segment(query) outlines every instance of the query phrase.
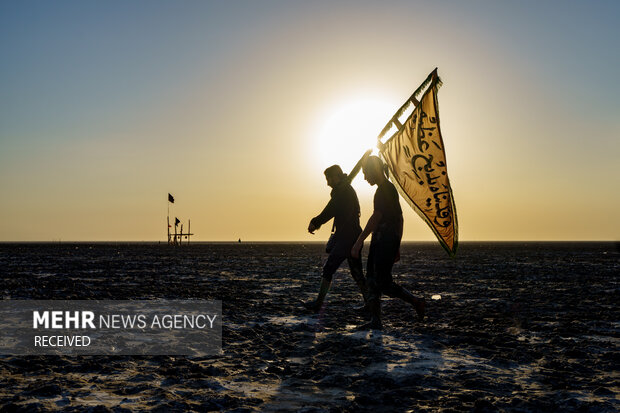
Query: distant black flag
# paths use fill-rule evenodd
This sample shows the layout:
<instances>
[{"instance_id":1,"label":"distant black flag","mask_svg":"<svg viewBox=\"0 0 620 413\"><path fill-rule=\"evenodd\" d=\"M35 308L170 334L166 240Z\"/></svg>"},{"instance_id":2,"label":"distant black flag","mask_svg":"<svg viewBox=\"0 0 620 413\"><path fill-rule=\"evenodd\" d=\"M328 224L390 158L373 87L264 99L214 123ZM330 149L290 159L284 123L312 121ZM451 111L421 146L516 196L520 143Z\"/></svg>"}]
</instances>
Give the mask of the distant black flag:
<instances>
[{"instance_id":1,"label":"distant black flag","mask_svg":"<svg viewBox=\"0 0 620 413\"><path fill-rule=\"evenodd\" d=\"M174 203L174 198L169 192L168 194L168 200L170 203Z\"/></svg>"},{"instance_id":2,"label":"distant black flag","mask_svg":"<svg viewBox=\"0 0 620 413\"><path fill-rule=\"evenodd\" d=\"M181 221L177 218L175 216L175 226L179 226L178 225Z\"/></svg>"}]
</instances>

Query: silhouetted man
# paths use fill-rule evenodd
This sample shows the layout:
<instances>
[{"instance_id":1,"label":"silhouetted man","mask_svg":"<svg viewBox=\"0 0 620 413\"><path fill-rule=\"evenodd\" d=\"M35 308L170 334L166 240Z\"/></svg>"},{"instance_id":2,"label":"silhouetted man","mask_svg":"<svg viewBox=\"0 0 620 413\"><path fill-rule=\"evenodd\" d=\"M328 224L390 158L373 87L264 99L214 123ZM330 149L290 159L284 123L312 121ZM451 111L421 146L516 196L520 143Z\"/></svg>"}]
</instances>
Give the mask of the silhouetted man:
<instances>
[{"instance_id":1,"label":"silhouetted man","mask_svg":"<svg viewBox=\"0 0 620 413\"><path fill-rule=\"evenodd\" d=\"M311 219L307 230L312 234L324 224L333 218L335 231L328 242L326 249L329 256L323 268L321 286L316 300L304 303L305 307L315 312L319 312L332 281L333 275L346 258L353 278L360 289L366 302L367 290L364 278L361 259L359 255L355 258L351 257L351 248L361 232L360 222L359 224L360 208L358 198L347 177L338 165L333 165L324 171L327 185L332 188L330 201L319 215Z\"/></svg>"},{"instance_id":2,"label":"silhouetted man","mask_svg":"<svg viewBox=\"0 0 620 413\"><path fill-rule=\"evenodd\" d=\"M356 241L350 253L354 257L359 257L365 239L372 233L372 237L367 264L368 306L371 316L371 322L365 326L374 329L382 329L380 303L381 294L400 298L412 305L421 319L424 317L425 303L423 299L416 298L408 291L393 281L391 272L394 262L399 259L399 251L403 228L403 218L399 200L399 196L394 186L385 176L382 162L377 156L370 156L363 166L364 177L370 185L377 185L373 203L374 207L373 213L364 229Z\"/></svg>"}]
</instances>

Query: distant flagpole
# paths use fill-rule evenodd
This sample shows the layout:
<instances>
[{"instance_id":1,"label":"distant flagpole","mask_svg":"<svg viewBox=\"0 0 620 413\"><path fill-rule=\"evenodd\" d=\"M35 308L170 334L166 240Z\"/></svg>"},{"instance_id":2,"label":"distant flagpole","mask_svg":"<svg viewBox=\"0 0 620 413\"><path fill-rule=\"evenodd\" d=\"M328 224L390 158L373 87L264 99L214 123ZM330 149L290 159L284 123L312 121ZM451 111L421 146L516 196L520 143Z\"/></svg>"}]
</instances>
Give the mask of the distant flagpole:
<instances>
[{"instance_id":1,"label":"distant flagpole","mask_svg":"<svg viewBox=\"0 0 620 413\"><path fill-rule=\"evenodd\" d=\"M168 242L170 245L170 238L171 236L170 232L169 213L169 209L170 203L174 203L174 197L169 193L168 192L167 207L167 228Z\"/></svg>"},{"instance_id":2,"label":"distant flagpole","mask_svg":"<svg viewBox=\"0 0 620 413\"><path fill-rule=\"evenodd\" d=\"M170 242L170 232L169 215L169 207L170 203L168 199L167 206L167 231L168 245Z\"/></svg>"}]
</instances>

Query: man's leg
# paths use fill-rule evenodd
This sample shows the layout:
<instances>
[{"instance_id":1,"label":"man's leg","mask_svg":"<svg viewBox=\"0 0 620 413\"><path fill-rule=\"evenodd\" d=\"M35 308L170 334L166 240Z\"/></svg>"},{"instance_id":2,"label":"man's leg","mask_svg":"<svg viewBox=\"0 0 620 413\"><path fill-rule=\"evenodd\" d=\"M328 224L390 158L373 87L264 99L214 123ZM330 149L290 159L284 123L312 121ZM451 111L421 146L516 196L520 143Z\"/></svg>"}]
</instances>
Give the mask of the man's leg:
<instances>
[{"instance_id":1,"label":"man's leg","mask_svg":"<svg viewBox=\"0 0 620 413\"><path fill-rule=\"evenodd\" d=\"M372 273L372 284L370 280L370 275L367 275L369 282L369 291L376 291L370 294L369 305L369 309L371 313L371 328L382 328L381 318L380 295L388 291L392 283L392 277L391 272L398 249L399 240L394 237L394 239L383 238L375 243L371 243L372 261L369 252L368 270L368 274Z\"/></svg>"},{"instance_id":2,"label":"man's leg","mask_svg":"<svg viewBox=\"0 0 620 413\"><path fill-rule=\"evenodd\" d=\"M364 276L361 257L357 258L348 257L347 259L350 270L352 277L356 283L363 297L364 302L364 306L367 306L368 296L368 288L366 284L366 280Z\"/></svg>"},{"instance_id":3,"label":"man's leg","mask_svg":"<svg viewBox=\"0 0 620 413\"><path fill-rule=\"evenodd\" d=\"M384 246L378 265L381 276L382 284L382 291L387 295L391 297L399 298L407 302L413 306L420 319L423 319L425 314L425 301L414 296L407 290L393 281L392 274L392 270L395 259L398 254L400 243L399 239L393 238L395 239L387 239Z\"/></svg>"},{"instance_id":4,"label":"man's leg","mask_svg":"<svg viewBox=\"0 0 620 413\"><path fill-rule=\"evenodd\" d=\"M420 320L424 319L425 313L425 308L426 304L424 299L417 298L411 293L403 287L399 285L392 281L390 285L385 289L385 294L391 297L399 298L412 305L414 308Z\"/></svg>"},{"instance_id":5,"label":"man's leg","mask_svg":"<svg viewBox=\"0 0 620 413\"><path fill-rule=\"evenodd\" d=\"M371 317L371 322L362 328L380 329L382 328L381 317L381 309L380 305L381 291L379 280L377 279L376 264L376 247L371 243L367 264L367 275L366 280L368 291L368 307Z\"/></svg>"},{"instance_id":6,"label":"man's leg","mask_svg":"<svg viewBox=\"0 0 620 413\"><path fill-rule=\"evenodd\" d=\"M333 275L346 257L335 256L331 253L323 268L322 279L318 295L316 300L304 303L304 306L308 309L314 312L319 312L331 285Z\"/></svg>"}]
</instances>

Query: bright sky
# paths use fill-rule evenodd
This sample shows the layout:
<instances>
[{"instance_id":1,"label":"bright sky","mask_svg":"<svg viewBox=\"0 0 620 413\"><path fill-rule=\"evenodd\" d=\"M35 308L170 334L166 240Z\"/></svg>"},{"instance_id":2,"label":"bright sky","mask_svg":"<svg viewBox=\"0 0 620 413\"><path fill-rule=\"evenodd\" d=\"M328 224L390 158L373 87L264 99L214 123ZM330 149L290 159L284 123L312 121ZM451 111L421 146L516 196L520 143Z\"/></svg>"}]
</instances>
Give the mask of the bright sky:
<instances>
[{"instance_id":1,"label":"bright sky","mask_svg":"<svg viewBox=\"0 0 620 413\"><path fill-rule=\"evenodd\" d=\"M330 197L321 171L334 162L348 170L373 143L383 124L436 66L445 84L439 92L442 129L462 240L620 240L620 80L620 2L614 1L243 1L225 2L183 1L30 2L0 1L0 240L165 240L168 191L177 198L170 214L190 223L197 240L325 240L328 236L330 224L312 236L305 231L310 218L318 214ZM433 240L433 233L401 199L405 214L405 240ZM354 183L361 202L363 223L370 215L373 189L359 176Z\"/></svg>"}]
</instances>

